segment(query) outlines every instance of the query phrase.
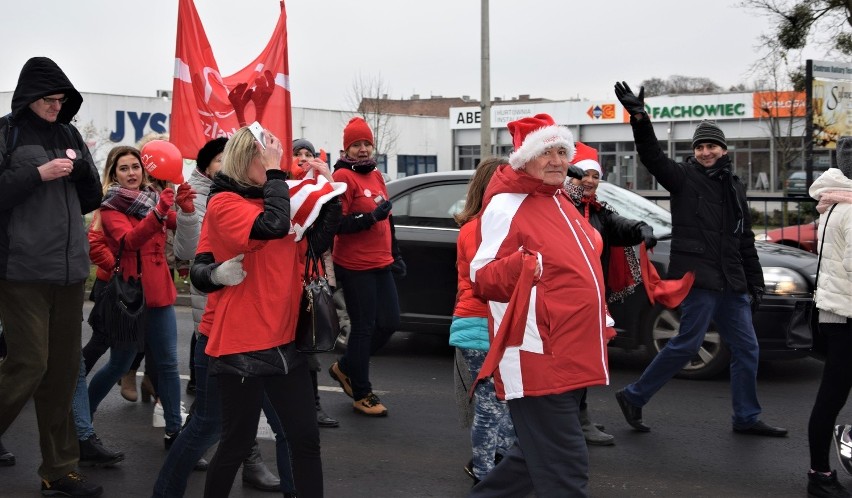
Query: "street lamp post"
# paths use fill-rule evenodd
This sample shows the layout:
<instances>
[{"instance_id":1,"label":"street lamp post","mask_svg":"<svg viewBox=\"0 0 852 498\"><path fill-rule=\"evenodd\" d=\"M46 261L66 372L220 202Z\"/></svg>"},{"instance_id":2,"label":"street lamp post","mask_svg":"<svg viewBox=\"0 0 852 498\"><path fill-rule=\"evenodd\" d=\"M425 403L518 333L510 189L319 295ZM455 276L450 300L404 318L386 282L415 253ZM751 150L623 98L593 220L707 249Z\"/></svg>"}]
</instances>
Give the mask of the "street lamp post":
<instances>
[{"instance_id":1,"label":"street lamp post","mask_svg":"<svg viewBox=\"0 0 852 498\"><path fill-rule=\"evenodd\" d=\"M481 128L480 161L491 155L491 128L490 111L491 107L490 98L490 59L489 36L489 0L481 0L481 79L480 120Z\"/></svg>"}]
</instances>

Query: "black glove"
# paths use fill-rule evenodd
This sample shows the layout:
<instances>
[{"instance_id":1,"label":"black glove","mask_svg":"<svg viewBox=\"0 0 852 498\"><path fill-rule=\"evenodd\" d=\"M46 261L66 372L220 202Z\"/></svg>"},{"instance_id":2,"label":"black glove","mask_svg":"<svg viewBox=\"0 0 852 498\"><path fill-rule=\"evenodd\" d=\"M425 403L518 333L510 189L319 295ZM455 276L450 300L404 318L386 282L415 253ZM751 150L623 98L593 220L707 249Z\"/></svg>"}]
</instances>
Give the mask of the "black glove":
<instances>
[{"instance_id":1,"label":"black glove","mask_svg":"<svg viewBox=\"0 0 852 498\"><path fill-rule=\"evenodd\" d=\"M651 249L657 244L657 240L653 232L653 228L647 224L640 227L640 232L646 247L646 249Z\"/></svg>"},{"instance_id":2,"label":"black glove","mask_svg":"<svg viewBox=\"0 0 852 498\"><path fill-rule=\"evenodd\" d=\"M396 257L390 267L392 273L396 279L401 279L405 277L407 273L407 267L404 261L401 257Z\"/></svg>"},{"instance_id":3,"label":"black glove","mask_svg":"<svg viewBox=\"0 0 852 498\"><path fill-rule=\"evenodd\" d=\"M377 221L381 221L387 219L388 215L389 215L392 208L392 204L388 199L381 204L376 207L371 213L372 217Z\"/></svg>"},{"instance_id":4,"label":"black glove","mask_svg":"<svg viewBox=\"0 0 852 498\"><path fill-rule=\"evenodd\" d=\"M575 165L569 165L567 172L567 177L574 178L580 180L585 176L585 171L579 167Z\"/></svg>"},{"instance_id":5,"label":"black glove","mask_svg":"<svg viewBox=\"0 0 852 498\"><path fill-rule=\"evenodd\" d=\"M752 286L750 292L750 305L752 313L755 313L759 307L764 293L764 288L759 286Z\"/></svg>"},{"instance_id":6,"label":"black glove","mask_svg":"<svg viewBox=\"0 0 852 498\"><path fill-rule=\"evenodd\" d=\"M640 91L638 97L634 94L626 82L615 83L615 92L618 99L631 116L640 113L644 113L646 112L644 104L644 86L640 87Z\"/></svg>"}]
</instances>

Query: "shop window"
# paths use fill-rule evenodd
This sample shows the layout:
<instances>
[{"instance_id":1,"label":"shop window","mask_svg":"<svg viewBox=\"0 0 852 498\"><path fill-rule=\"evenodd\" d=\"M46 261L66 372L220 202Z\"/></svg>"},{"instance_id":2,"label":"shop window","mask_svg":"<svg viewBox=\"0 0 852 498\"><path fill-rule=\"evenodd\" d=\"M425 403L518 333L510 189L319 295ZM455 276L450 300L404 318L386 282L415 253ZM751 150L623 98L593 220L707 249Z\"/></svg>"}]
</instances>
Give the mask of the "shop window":
<instances>
[{"instance_id":1,"label":"shop window","mask_svg":"<svg viewBox=\"0 0 852 498\"><path fill-rule=\"evenodd\" d=\"M437 172L437 156L405 155L397 155L397 178L400 178L424 173Z\"/></svg>"}]
</instances>

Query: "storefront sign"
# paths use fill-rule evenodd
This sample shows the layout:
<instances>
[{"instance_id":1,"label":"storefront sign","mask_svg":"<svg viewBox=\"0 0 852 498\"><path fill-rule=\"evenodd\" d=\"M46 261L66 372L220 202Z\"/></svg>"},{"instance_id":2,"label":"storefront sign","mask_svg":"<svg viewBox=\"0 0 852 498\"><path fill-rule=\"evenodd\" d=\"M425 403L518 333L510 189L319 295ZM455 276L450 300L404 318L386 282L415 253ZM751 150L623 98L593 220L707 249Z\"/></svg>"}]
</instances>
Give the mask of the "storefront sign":
<instances>
[{"instance_id":1,"label":"storefront sign","mask_svg":"<svg viewBox=\"0 0 852 498\"><path fill-rule=\"evenodd\" d=\"M852 65L838 62L818 61L812 61L812 76L816 79L831 79L835 80L852 79Z\"/></svg>"}]
</instances>

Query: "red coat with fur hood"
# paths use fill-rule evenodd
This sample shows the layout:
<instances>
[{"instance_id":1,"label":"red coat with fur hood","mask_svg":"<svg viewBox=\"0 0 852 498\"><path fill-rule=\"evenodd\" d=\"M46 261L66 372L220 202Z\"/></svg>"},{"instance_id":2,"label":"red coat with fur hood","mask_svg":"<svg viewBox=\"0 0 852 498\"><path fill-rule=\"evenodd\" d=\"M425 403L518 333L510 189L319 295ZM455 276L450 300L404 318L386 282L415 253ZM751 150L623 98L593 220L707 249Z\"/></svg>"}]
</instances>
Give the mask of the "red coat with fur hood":
<instances>
[{"instance_id":1,"label":"red coat with fur hood","mask_svg":"<svg viewBox=\"0 0 852 498\"><path fill-rule=\"evenodd\" d=\"M609 383L607 344L613 331L607 329L605 294L600 258L600 237L580 214L559 186L544 185L540 180L504 165L495 172L485 194L479 236L481 242L471 265L471 279L476 293L489 301L491 349L480 376L487 376L489 363L494 374L498 398L507 400L524 397L557 394L590 386ZM543 269L539 279L533 283L532 274L537 259Z\"/></svg>"}]
</instances>

